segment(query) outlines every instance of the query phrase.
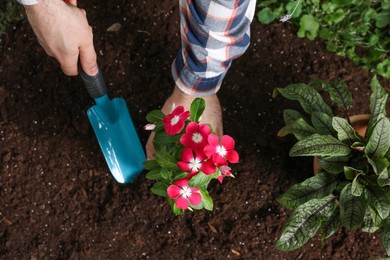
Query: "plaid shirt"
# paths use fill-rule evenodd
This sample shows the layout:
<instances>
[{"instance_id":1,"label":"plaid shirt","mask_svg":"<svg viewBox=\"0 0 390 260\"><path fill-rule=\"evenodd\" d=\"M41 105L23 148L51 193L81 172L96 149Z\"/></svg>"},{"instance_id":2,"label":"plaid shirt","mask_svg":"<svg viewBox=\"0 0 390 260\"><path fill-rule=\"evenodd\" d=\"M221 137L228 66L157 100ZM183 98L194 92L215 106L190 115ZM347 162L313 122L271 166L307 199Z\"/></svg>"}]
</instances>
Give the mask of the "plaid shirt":
<instances>
[{"instance_id":1,"label":"plaid shirt","mask_svg":"<svg viewBox=\"0 0 390 260\"><path fill-rule=\"evenodd\" d=\"M228 69L234 59L242 55L249 46L250 38L250 24L253 18L255 10L256 0L180 0L181 32L181 40L182 46L175 59L172 65L172 75L177 86L186 93L201 96L206 96L217 92Z\"/></svg>"}]
</instances>

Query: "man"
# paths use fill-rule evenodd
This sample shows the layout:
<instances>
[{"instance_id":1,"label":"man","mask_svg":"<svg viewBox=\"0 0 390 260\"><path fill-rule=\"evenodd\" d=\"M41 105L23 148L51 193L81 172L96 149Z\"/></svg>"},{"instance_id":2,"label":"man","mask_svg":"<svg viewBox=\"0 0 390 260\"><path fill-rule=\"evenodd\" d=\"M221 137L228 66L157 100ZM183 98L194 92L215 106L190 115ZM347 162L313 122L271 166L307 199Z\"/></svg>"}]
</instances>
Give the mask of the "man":
<instances>
[{"instance_id":1,"label":"man","mask_svg":"<svg viewBox=\"0 0 390 260\"><path fill-rule=\"evenodd\" d=\"M254 15L256 0L179 0L181 24L181 40L182 46L172 65L172 74L175 84L172 95L167 99L162 108L163 113L170 113L173 105L181 105L188 109L193 99L200 96L206 100L206 108L201 121L210 123L214 131L221 136L223 131L221 106L216 94L233 59L242 55L249 45L249 27ZM98 69L97 64L97 58L93 43L93 34L86 17L86 11L77 7L77 0L16 0L24 5L28 19L41 45L45 50L47 54L53 57L59 62L64 73L70 76L77 75L77 65L79 60L84 71L89 75L96 75ZM153 136L152 134L146 145L147 158L152 158L154 150L152 142Z\"/></svg>"}]
</instances>

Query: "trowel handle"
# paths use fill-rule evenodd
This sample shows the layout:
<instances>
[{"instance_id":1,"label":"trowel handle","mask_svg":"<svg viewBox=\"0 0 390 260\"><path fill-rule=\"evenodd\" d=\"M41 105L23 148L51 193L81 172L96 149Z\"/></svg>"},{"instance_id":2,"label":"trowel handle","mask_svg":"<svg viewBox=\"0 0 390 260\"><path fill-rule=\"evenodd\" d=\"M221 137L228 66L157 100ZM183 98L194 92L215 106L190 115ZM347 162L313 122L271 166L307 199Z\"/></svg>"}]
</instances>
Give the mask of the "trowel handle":
<instances>
[{"instance_id":1,"label":"trowel handle","mask_svg":"<svg viewBox=\"0 0 390 260\"><path fill-rule=\"evenodd\" d=\"M94 76L90 76L86 74L82 68L81 64L79 62L78 67L78 69L79 73L90 96L94 99L101 97L107 94L107 89L105 81L101 72L98 68L98 73Z\"/></svg>"}]
</instances>

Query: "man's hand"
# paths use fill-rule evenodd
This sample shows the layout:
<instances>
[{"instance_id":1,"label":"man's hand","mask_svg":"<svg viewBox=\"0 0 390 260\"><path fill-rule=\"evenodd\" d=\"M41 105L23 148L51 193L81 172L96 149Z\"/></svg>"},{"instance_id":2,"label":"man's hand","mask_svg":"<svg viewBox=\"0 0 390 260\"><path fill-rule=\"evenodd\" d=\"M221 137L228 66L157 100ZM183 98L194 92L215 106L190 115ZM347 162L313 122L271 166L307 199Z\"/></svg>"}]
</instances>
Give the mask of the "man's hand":
<instances>
[{"instance_id":1,"label":"man's hand","mask_svg":"<svg viewBox=\"0 0 390 260\"><path fill-rule=\"evenodd\" d=\"M210 96L202 97L206 103L206 108L203 114L200 123L209 123L214 131L218 136L222 136L223 132L222 116L222 112L220 103L218 98L216 94ZM166 101L161 109L164 114L170 114L172 111L173 105L178 106L184 106L185 110L189 111L191 103L196 97L184 93L176 86L172 94ZM149 136L146 146L146 152L148 160L153 159L155 150L153 145L154 133Z\"/></svg>"},{"instance_id":2,"label":"man's hand","mask_svg":"<svg viewBox=\"0 0 390 260\"><path fill-rule=\"evenodd\" d=\"M41 45L49 56L54 57L61 65L63 72L67 75L78 75L77 65L79 59L84 71L89 75L93 76L97 74L98 70L96 59L96 53L93 44L93 38L92 29L88 23L85 10L76 7L77 1L75 0L67 1L70 5L61 0L47 0L31 6L25 6L26 13L29 21Z\"/></svg>"}]
</instances>

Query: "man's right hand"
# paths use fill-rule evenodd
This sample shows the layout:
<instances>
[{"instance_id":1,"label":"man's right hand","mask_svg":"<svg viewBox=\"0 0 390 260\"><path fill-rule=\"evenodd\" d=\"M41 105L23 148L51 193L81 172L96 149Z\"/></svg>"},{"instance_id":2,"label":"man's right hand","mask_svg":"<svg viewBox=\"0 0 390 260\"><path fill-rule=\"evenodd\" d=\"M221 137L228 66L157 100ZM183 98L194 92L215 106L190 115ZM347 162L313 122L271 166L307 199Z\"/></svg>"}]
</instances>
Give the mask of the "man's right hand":
<instances>
[{"instance_id":1,"label":"man's right hand","mask_svg":"<svg viewBox=\"0 0 390 260\"><path fill-rule=\"evenodd\" d=\"M49 56L54 57L60 64L64 73L69 76L78 74L77 64L79 58L83 69L87 74L92 76L97 74L98 70L97 63L97 58L93 43L93 36L92 29L88 23L85 10L80 9L76 6L77 2L73 0L68 4L61 0L47 0L31 6L25 6L26 13L29 21L41 45Z\"/></svg>"}]
</instances>

